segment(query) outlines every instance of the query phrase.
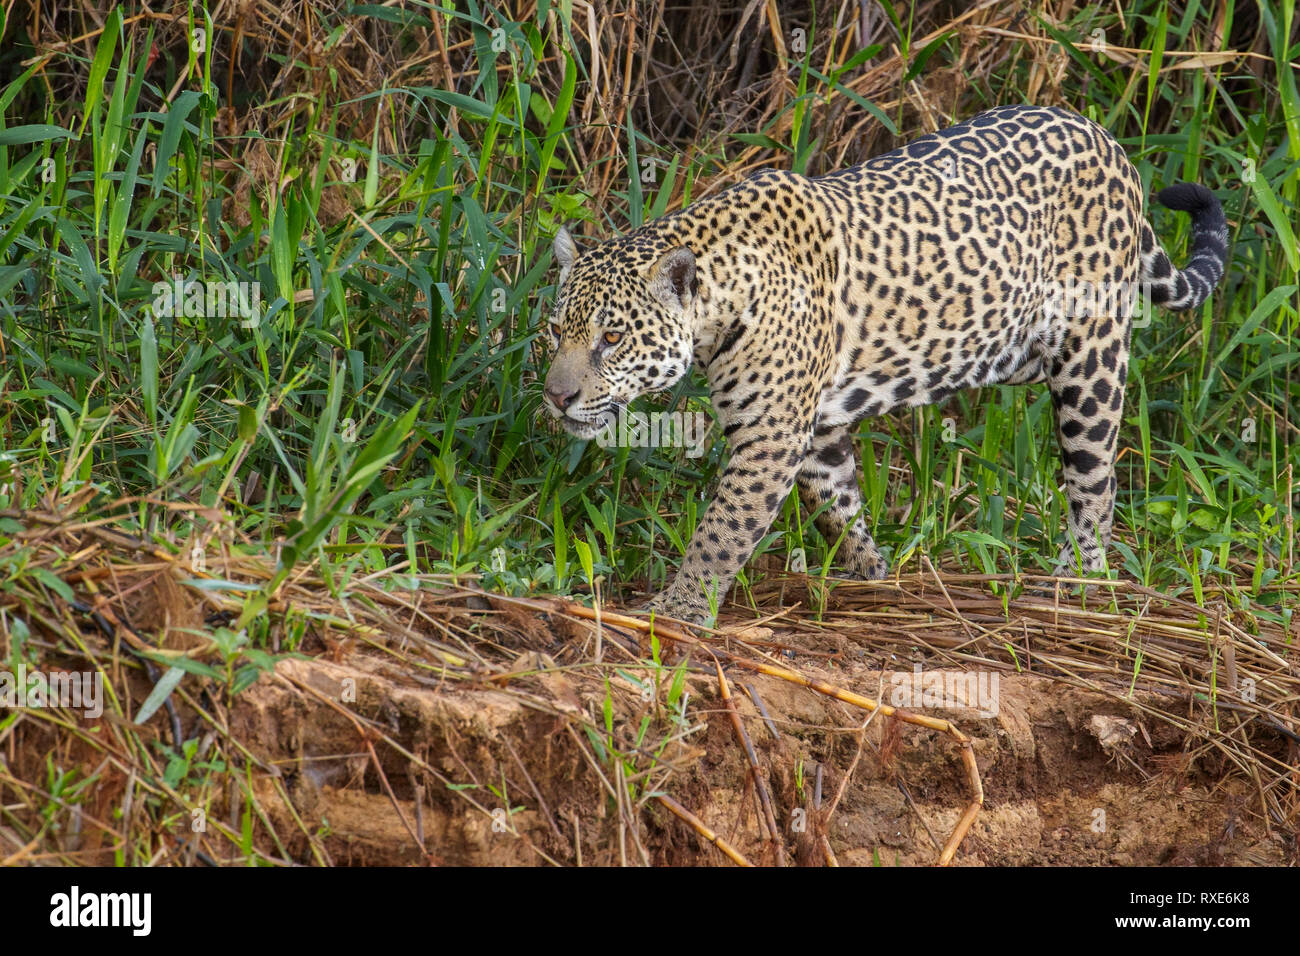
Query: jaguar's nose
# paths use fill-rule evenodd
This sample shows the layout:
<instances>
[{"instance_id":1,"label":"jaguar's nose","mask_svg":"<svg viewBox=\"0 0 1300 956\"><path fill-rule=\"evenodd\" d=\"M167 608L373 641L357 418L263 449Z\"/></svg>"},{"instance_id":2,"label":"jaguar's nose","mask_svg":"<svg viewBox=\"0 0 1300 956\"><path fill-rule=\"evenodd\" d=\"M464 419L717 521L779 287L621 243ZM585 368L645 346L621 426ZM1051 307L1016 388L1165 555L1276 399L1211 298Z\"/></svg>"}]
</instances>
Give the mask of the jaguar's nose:
<instances>
[{"instance_id":1,"label":"jaguar's nose","mask_svg":"<svg viewBox=\"0 0 1300 956\"><path fill-rule=\"evenodd\" d=\"M548 384L544 390L545 395L554 407L561 411L565 411L577 397L580 389L567 390L564 386L555 386Z\"/></svg>"}]
</instances>

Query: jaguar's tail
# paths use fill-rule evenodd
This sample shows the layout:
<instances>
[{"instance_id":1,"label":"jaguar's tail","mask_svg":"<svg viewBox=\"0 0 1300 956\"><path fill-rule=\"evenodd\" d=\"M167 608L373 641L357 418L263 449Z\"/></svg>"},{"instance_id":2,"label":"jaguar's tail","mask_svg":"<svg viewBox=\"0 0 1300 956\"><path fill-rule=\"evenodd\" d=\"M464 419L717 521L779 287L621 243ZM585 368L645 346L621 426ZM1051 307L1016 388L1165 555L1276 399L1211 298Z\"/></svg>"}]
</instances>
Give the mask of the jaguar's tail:
<instances>
[{"instance_id":1,"label":"jaguar's tail","mask_svg":"<svg viewBox=\"0 0 1300 956\"><path fill-rule=\"evenodd\" d=\"M1209 189L1194 183L1179 183L1161 190L1155 198L1161 204L1171 209L1190 213L1192 220L1192 241L1190 258L1182 269L1175 269L1166 253L1157 242L1150 224L1144 220L1141 239L1142 280L1149 285L1149 301L1173 310L1187 310L1203 304L1223 276L1227 257L1227 224L1221 203Z\"/></svg>"}]
</instances>

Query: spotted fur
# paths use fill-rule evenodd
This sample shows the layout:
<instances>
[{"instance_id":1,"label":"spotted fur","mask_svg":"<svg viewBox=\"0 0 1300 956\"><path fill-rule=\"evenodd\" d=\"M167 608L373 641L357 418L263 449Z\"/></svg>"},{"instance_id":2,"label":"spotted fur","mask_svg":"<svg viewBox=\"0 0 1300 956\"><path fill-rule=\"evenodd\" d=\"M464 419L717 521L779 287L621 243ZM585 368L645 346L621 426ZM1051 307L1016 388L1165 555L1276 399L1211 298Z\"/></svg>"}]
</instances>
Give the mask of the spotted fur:
<instances>
[{"instance_id":1,"label":"spotted fur","mask_svg":"<svg viewBox=\"0 0 1300 956\"><path fill-rule=\"evenodd\" d=\"M1199 306L1222 277L1228 246L1223 208L1208 189L1186 182L1163 190L1157 200L1192 215L1192 250L1184 269L1174 269L1144 215L1139 175L1108 131L1065 109L1015 106L994 109L849 169L816 178L771 169L623 236L581 252L563 229L553 247L562 272L551 327L556 352L543 390L549 410L575 435L593 437L612 412L646 392L671 386L694 364L704 372L731 454L714 499L700 521L676 578L651 606L686 621L705 619L709 586L721 597L770 526L794 486L829 542L840 542L835 558L850 574L874 580L888 571L868 531L852 435L862 418L941 401L958 390L1002 383L1048 382L1055 404L1069 508L1068 537L1058 556L1057 574L1103 568L1116 490L1114 463L1126 380L1132 308L1121 292L1148 284L1147 299L1177 310ZM1087 289L1116 291L1118 296L1087 298Z\"/></svg>"}]
</instances>

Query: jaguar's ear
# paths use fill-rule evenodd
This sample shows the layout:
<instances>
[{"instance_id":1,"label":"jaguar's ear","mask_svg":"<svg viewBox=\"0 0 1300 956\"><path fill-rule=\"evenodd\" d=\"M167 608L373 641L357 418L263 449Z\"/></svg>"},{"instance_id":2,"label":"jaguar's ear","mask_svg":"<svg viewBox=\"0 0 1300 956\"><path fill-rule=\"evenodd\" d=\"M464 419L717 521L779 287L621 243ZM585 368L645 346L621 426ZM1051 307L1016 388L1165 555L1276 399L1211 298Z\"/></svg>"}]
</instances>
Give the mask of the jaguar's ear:
<instances>
[{"instance_id":1,"label":"jaguar's ear","mask_svg":"<svg viewBox=\"0 0 1300 956\"><path fill-rule=\"evenodd\" d=\"M563 285L579 253L578 247L566 227L561 226L553 241L553 249L555 260L560 266L560 274L557 285Z\"/></svg>"},{"instance_id":2,"label":"jaguar's ear","mask_svg":"<svg viewBox=\"0 0 1300 956\"><path fill-rule=\"evenodd\" d=\"M664 254L652 269L650 287L653 294L662 301L675 307L685 309L698 291L698 280L695 255L688 247L680 246Z\"/></svg>"}]
</instances>

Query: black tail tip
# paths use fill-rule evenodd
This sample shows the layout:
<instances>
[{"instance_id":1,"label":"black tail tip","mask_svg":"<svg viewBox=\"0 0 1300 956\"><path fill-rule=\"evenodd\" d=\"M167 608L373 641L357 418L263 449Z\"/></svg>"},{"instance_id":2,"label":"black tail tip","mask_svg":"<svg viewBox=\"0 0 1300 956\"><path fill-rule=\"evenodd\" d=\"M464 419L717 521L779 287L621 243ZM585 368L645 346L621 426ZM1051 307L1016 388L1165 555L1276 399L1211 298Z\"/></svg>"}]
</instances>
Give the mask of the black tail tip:
<instances>
[{"instance_id":1,"label":"black tail tip","mask_svg":"<svg viewBox=\"0 0 1300 956\"><path fill-rule=\"evenodd\" d=\"M1173 210L1192 212L1218 205L1218 200L1209 189L1196 183L1182 182L1167 187L1156 194L1156 200L1162 205Z\"/></svg>"}]
</instances>

